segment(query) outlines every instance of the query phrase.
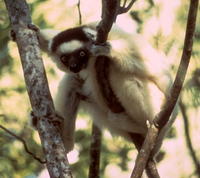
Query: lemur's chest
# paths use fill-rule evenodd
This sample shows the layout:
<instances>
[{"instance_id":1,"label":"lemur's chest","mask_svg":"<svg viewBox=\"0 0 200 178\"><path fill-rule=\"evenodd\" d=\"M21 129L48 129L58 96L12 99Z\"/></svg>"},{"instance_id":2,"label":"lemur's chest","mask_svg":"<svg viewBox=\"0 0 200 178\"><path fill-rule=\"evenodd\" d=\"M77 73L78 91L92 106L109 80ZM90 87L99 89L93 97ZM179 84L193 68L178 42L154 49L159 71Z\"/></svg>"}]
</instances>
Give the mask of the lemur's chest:
<instances>
[{"instance_id":1,"label":"lemur's chest","mask_svg":"<svg viewBox=\"0 0 200 178\"><path fill-rule=\"evenodd\" d=\"M83 82L82 88L81 90L83 95L84 95L89 99L87 100L93 104L94 104L102 109L108 109L106 104L103 98L103 96L100 90L100 88L96 78L96 73L95 69L91 70L85 70L81 71L79 75L83 79L84 83Z\"/></svg>"}]
</instances>

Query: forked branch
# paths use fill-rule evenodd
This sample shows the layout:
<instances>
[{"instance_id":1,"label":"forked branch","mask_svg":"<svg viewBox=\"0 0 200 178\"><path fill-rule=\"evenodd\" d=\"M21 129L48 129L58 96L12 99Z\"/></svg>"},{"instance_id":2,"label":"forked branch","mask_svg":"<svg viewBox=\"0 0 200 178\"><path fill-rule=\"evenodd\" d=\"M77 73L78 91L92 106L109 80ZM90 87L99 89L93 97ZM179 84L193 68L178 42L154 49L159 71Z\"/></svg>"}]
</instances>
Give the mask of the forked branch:
<instances>
[{"instance_id":1,"label":"forked branch","mask_svg":"<svg viewBox=\"0 0 200 178\"><path fill-rule=\"evenodd\" d=\"M163 107L160 112L156 116L153 123L150 128L141 150L137 158L135 167L132 173L131 178L139 178L141 177L146 164L151 152L149 148L153 149L154 143L155 145L156 138L159 132L165 125L168 121L171 114L176 104L176 102L181 91L186 74L191 55L192 49L195 30L196 21L198 6L198 0L191 0L187 23L184 47L180 64L176 77L176 78L169 95Z\"/></svg>"}]
</instances>

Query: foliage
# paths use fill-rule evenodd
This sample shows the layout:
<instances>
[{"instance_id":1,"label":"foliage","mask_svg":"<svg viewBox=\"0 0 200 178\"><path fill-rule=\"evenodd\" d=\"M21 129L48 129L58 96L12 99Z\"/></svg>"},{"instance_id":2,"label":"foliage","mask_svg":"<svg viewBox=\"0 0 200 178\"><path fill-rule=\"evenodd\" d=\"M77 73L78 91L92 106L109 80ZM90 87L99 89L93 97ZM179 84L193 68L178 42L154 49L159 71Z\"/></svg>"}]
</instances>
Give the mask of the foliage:
<instances>
[{"instance_id":1,"label":"foliage","mask_svg":"<svg viewBox=\"0 0 200 178\"><path fill-rule=\"evenodd\" d=\"M175 76L182 52L189 1L179 0L171 1L163 0L165 1L158 0L154 1L148 0L140 0L135 3L129 13L118 17L117 22L120 26L122 24L125 29L132 33L136 31L143 34L157 50L168 56L168 62L171 66L172 72ZM0 94L0 123L10 130L25 139L31 151L41 158L43 157L37 132L32 130L28 125L28 114L31 110L23 77L23 74L16 44L9 40L8 33L10 29L8 17L3 0L0 0ZM168 134L168 139L163 143L162 154L158 155L162 161L158 166L161 177L188 177L194 175L195 170L191 158L188 154L184 138L183 125L180 114L175 122L174 126ZM17 177L15 178L37 176L45 167L39 163L26 153L21 143L1 129L0 132L0 175L4 178ZM54 28L62 30L79 24L79 16L76 1L64 0L55 1L51 0L28 0L32 18L34 23L42 28ZM104 132L101 157L100 177L130 177L131 170L134 166L134 162L137 153L132 145L121 139L112 139L108 132ZM197 144L199 140L198 136L200 128L198 119L199 115L200 97L199 91L200 85L200 69L198 68L200 55L199 45L200 37L200 22L197 22L197 27L191 63L183 91L181 96L186 107L190 122L190 129L195 150L199 150L199 145ZM75 150L70 154L69 159L74 177L87 177L88 173L91 126L91 120L80 111L77 126ZM82 18L83 22L100 19L101 7L95 3L101 2L82 0L81 5ZM47 56L43 54L44 61L52 95L56 94L56 87L63 74L57 70ZM78 150L78 155L75 160L75 154ZM181 159L184 155L184 161Z\"/></svg>"}]
</instances>

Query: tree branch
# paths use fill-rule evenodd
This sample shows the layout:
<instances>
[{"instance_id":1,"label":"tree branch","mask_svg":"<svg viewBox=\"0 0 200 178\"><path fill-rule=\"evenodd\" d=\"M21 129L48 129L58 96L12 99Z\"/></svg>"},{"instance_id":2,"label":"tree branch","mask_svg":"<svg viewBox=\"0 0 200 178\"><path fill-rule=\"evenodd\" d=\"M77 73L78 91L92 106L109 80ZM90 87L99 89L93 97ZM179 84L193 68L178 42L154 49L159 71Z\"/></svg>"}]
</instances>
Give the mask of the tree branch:
<instances>
[{"instance_id":1,"label":"tree branch","mask_svg":"<svg viewBox=\"0 0 200 178\"><path fill-rule=\"evenodd\" d=\"M187 23L186 33L183 52L180 65L177 73L176 78L166 102L160 112L156 116L153 123L150 128L141 150L137 158L135 167L132 173L131 178L140 178L145 167L146 163L149 158L151 152L149 148L152 150L159 132L164 126L168 121L171 114L175 106L183 84L187 70L191 55L192 49L195 30L197 12L198 8L198 0L191 0L190 5L189 13Z\"/></svg>"},{"instance_id":2,"label":"tree branch","mask_svg":"<svg viewBox=\"0 0 200 178\"><path fill-rule=\"evenodd\" d=\"M100 160L101 144L101 131L93 122L92 129L92 135L90 151L90 163L89 174L89 178L99 178L99 170Z\"/></svg>"},{"instance_id":3,"label":"tree branch","mask_svg":"<svg viewBox=\"0 0 200 178\"><path fill-rule=\"evenodd\" d=\"M103 0L102 3L103 8L102 9L102 19L99 24L98 24L96 28L97 30L97 35L96 44L102 44L106 42L108 34L111 29L111 28L116 16L116 12L117 8L118 0Z\"/></svg>"},{"instance_id":4,"label":"tree branch","mask_svg":"<svg viewBox=\"0 0 200 178\"><path fill-rule=\"evenodd\" d=\"M7 10L9 15L12 28L16 35L16 40L19 51L24 72L25 81L31 104L34 114L38 119L37 129L38 129L44 152L48 170L51 178L61 177L66 178L72 177L69 166L61 136L59 127L58 123L51 121L51 116L54 115L56 116L53 103L47 83L46 75L42 59L38 41L35 32L27 28L28 24L32 23L28 6L25 0L4 0L6 5Z\"/></svg>"},{"instance_id":5,"label":"tree branch","mask_svg":"<svg viewBox=\"0 0 200 178\"><path fill-rule=\"evenodd\" d=\"M97 29L97 37L96 44L100 44L101 45L105 43L107 39L108 34L111 28L113 23L116 19L116 15L127 12L132 6L135 1L136 0L132 0L129 5L125 8L126 1L124 1L124 3L123 7L120 7L120 1L118 0L103 0L102 3L102 19L100 23L98 24ZM95 64L97 81L99 85L101 92L102 93L106 103L111 111L115 113L119 113L124 111L124 108L123 108L113 92L110 86L108 79L109 74L107 73L109 72L108 68L109 64L109 60L104 56L98 56L97 60ZM155 163L153 160L148 160L150 161L147 165L147 171L148 175L151 175L159 177L159 175L156 168ZM136 146L137 147L138 145L133 142ZM141 147L141 145L138 146Z\"/></svg>"},{"instance_id":6,"label":"tree branch","mask_svg":"<svg viewBox=\"0 0 200 178\"><path fill-rule=\"evenodd\" d=\"M26 144L26 141L22 138L18 136L9 130L5 128L5 127L0 124L0 128L7 132L7 133L11 135L20 141L21 141L24 146L25 151L32 156L33 156L33 158L42 164L45 164L47 162L43 161L34 154L31 152L29 150Z\"/></svg>"},{"instance_id":7,"label":"tree branch","mask_svg":"<svg viewBox=\"0 0 200 178\"><path fill-rule=\"evenodd\" d=\"M103 0L102 3L102 19L96 28L97 30L97 38L95 43L100 45L105 43L107 39L108 34L111 28L115 17L117 2L117 0ZM99 166L100 162L101 144L101 130L94 124L93 123L92 132L92 136L90 152L90 161L89 178L98 178L99 176ZM100 61L104 59L102 59L97 60Z\"/></svg>"}]
</instances>

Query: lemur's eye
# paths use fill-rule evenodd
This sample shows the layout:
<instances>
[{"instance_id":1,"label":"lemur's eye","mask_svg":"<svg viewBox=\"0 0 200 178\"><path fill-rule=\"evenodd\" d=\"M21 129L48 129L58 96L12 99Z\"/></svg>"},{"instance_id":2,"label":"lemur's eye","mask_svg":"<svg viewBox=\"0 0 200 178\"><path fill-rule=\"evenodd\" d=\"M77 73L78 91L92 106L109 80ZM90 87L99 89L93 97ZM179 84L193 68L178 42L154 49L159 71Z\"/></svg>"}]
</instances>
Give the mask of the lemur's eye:
<instances>
[{"instance_id":1,"label":"lemur's eye","mask_svg":"<svg viewBox=\"0 0 200 178\"><path fill-rule=\"evenodd\" d=\"M83 51L82 50L79 54L80 57L84 57L85 56L85 52Z\"/></svg>"},{"instance_id":2,"label":"lemur's eye","mask_svg":"<svg viewBox=\"0 0 200 178\"><path fill-rule=\"evenodd\" d=\"M63 54L60 58L62 62L66 62L67 61L67 57L64 55Z\"/></svg>"}]
</instances>

